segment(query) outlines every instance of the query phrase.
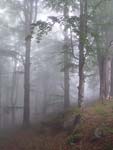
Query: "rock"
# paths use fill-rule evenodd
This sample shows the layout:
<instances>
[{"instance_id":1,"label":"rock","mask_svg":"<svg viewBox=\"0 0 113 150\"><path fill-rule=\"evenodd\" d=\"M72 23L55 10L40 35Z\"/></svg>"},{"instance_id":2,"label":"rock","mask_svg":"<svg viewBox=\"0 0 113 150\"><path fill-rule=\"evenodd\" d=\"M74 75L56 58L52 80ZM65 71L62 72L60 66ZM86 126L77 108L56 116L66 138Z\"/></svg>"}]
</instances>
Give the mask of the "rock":
<instances>
[{"instance_id":1,"label":"rock","mask_svg":"<svg viewBox=\"0 0 113 150\"><path fill-rule=\"evenodd\" d=\"M97 127L94 132L94 135L92 139L91 138L91 142L96 142L101 139L104 135L103 130L102 128Z\"/></svg>"}]
</instances>

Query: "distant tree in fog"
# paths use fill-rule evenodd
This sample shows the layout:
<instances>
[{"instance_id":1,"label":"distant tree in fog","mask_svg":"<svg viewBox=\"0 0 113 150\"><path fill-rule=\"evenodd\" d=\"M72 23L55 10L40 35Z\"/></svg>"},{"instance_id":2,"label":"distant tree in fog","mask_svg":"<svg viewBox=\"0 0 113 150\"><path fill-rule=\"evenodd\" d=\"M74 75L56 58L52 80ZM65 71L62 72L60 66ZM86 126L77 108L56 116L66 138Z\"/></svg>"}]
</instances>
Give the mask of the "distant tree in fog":
<instances>
[{"instance_id":1,"label":"distant tree in fog","mask_svg":"<svg viewBox=\"0 0 113 150\"><path fill-rule=\"evenodd\" d=\"M30 61L31 45L31 24L36 21L37 17L38 1L39 0L24 0L23 3L23 8L24 8L23 12L25 20L24 21L25 38L25 49L26 49L25 53L25 57L24 72L24 106L23 123L26 127L27 126L30 124Z\"/></svg>"}]
</instances>

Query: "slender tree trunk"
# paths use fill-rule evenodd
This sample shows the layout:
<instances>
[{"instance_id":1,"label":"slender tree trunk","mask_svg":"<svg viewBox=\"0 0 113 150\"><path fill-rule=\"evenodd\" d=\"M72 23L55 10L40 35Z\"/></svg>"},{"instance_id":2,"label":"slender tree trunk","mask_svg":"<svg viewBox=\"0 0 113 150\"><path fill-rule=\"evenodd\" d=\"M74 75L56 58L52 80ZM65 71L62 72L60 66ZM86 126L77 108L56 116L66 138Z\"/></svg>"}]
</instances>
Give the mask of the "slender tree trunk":
<instances>
[{"instance_id":1,"label":"slender tree trunk","mask_svg":"<svg viewBox=\"0 0 113 150\"><path fill-rule=\"evenodd\" d=\"M23 124L25 127L29 127L30 123L30 60L31 44L31 24L33 20L34 3L34 1L28 0L24 0L24 9L25 23L25 27L24 25L25 29L25 57L24 72L24 105L23 120Z\"/></svg>"},{"instance_id":2,"label":"slender tree trunk","mask_svg":"<svg viewBox=\"0 0 113 150\"><path fill-rule=\"evenodd\" d=\"M98 60L99 64L99 71L100 85L100 98L103 102L104 97L103 86L104 88L103 77L103 64L102 60L100 60L102 61Z\"/></svg>"},{"instance_id":3,"label":"slender tree trunk","mask_svg":"<svg viewBox=\"0 0 113 150\"><path fill-rule=\"evenodd\" d=\"M109 99L110 95L111 81L111 58L112 57L108 56L106 62L106 99Z\"/></svg>"},{"instance_id":4,"label":"slender tree trunk","mask_svg":"<svg viewBox=\"0 0 113 150\"><path fill-rule=\"evenodd\" d=\"M110 76L111 78L110 71L110 67L111 69L110 65L110 61L111 62L109 58L106 56L98 56L99 58L98 59L99 65L99 69L100 83L100 99L102 102L103 104L103 101L109 97L110 95L110 79L111 81Z\"/></svg>"},{"instance_id":5,"label":"slender tree trunk","mask_svg":"<svg viewBox=\"0 0 113 150\"><path fill-rule=\"evenodd\" d=\"M45 118L47 114L47 110L49 105L48 104L48 100L49 96L48 98L49 94L48 92L49 84L49 76L48 72L44 71L46 72L42 75L43 79L42 83L43 97L43 103L42 114L43 120Z\"/></svg>"},{"instance_id":6,"label":"slender tree trunk","mask_svg":"<svg viewBox=\"0 0 113 150\"><path fill-rule=\"evenodd\" d=\"M81 107L82 105L82 104L84 97L84 83L85 81L84 76L84 72L85 58L85 54L84 50L85 42L87 31L87 0L83 1L85 0L80 0L80 26L79 30L80 28L79 39L79 79L78 94L78 106Z\"/></svg>"},{"instance_id":7,"label":"slender tree trunk","mask_svg":"<svg viewBox=\"0 0 113 150\"><path fill-rule=\"evenodd\" d=\"M110 96L113 97L113 59L112 57L111 64L111 87L110 92Z\"/></svg>"},{"instance_id":8,"label":"slender tree trunk","mask_svg":"<svg viewBox=\"0 0 113 150\"><path fill-rule=\"evenodd\" d=\"M43 83L44 87L43 88L43 117L45 117L47 113L47 109L48 105L47 102L48 98L47 89L48 91L47 81L45 77L45 83Z\"/></svg>"},{"instance_id":9,"label":"slender tree trunk","mask_svg":"<svg viewBox=\"0 0 113 150\"><path fill-rule=\"evenodd\" d=\"M69 108L70 104L69 90L70 85L69 84L69 70L66 69L64 72L64 109L65 109ZM66 59L66 56L65 57Z\"/></svg>"},{"instance_id":10,"label":"slender tree trunk","mask_svg":"<svg viewBox=\"0 0 113 150\"><path fill-rule=\"evenodd\" d=\"M100 41L98 37L98 36L95 38L97 50L97 57L99 70L99 74L100 84L99 82L100 86L100 91L99 98L103 104L105 97L106 99L106 58L105 54L102 53L100 49L101 49L100 46L101 48L100 43ZM99 30L96 26L96 31L94 32L100 32L97 30Z\"/></svg>"},{"instance_id":11,"label":"slender tree trunk","mask_svg":"<svg viewBox=\"0 0 113 150\"><path fill-rule=\"evenodd\" d=\"M69 80L69 43L68 30L67 26L65 26L64 33L64 44L65 42L64 47L64 109L65 109L69 108L70 104L70 100L69 91L70 87ZM69 17L69 11L68 6L69 5L65 4L64 9L64 16L65 18Z\"/></svg>"},{"instance_id":12,"label":"slender tree trunk","mask_svg":"<svg viewBox=\"0 0 113 150\"><path fill-rule=\"evenodd\" d=\"M14 68L12 78L12 82L11 95L10 99L11 103L11 119L12 125L15 125L15 117L16 119L15 114L15 107L16 103L15 94L16 90L15 92L16 86L16 82L17 76L16 72L17 62L15 58L14 63Z\"/></svg>"},{"instance_id":13,"label":"slender tree trunk","mask_svg":"<svg viewBox=\"0 0 113 150\"><path fill-rule=\"evenodd\" d=\"M2 76L0 74L0 129L2 126Z\"/></svg>"},{"instance_id":14,"label":"slender tree trunk","mask_svg":"<svg viewBox=\"0 0 113 150\"><path fill-rule=\"evenodd\" d=\"M31 44L31 37L28 36L26 39L25 47L26 47L25 61L24 72L25 70L24 77L24 110L23 121L23 125L27 127L28 126L30 125L30 58Z\"/></svg>"},{"instance_id":15,"label":"slender tree trunk","mask_svg":"<svg viewBox=\"0 0 113 150\"><path fill-rule=\"evenodd\" d=\"M24 14L25 20L24 24L25 30L25 57L24 72L25 70L24 75L24 107L23 120L23 124L25 127L29 127L30 123L30 60L31 44L31 35L32 37L31 28L31 24L35 22L36 22L37 18L38 2L40 1L36 0L24 0Z\"/></svg>"},{"instance_id":16,"label":"slender tree trunk","mask_svg":"<svg viewBox=\"0 0 113 150\"><path fill-rule=\"evenodd\" d=\"M106 94L106 90L105 92L106 86L106 80L105 82L106 78L105 65L105 61L104 57L99 57L98 61L99 63L99 69L100 83L100 99L102 102L103 103L104 98L105 100Z\"/></svg>"}]
</instances>

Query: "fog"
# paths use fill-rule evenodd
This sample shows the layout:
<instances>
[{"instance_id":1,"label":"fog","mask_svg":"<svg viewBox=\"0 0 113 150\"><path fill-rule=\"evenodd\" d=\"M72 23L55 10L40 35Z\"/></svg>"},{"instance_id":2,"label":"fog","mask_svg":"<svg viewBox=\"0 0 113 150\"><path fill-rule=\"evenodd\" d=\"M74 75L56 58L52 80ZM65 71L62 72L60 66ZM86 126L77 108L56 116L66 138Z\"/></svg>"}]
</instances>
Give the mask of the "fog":
<instances>
[{"instance_id":1,"label":"fog","mask_svg":"<svg viewBox=\"0 0 113 150\"><path fill-rule=\"evenodd\" d=\"M66 15L71 17L74 16L79 17L80 11L79 7L79 2L77 2L75 9L70 4L68 11L63 13L62 7L58 9L55 8L53 3L53 9L44 6L43 1L33 1L33 5L29 0L29 5L26 4L27 2L23 0L19 1L20 0L10 1L6 0L2 1L2 0L0 2L0 60L0 128L4 129L9 128L20 126L22 125L24 119L28 123L30 119L31 124L42 121L50 114L57 114L64 111L64 104L67 98L67 102L71 106L78 106L78 93L80 88L79 81L80 77L79 58L79 37L77 29L73 30L73 22L72 24L72 28L65 27L66 25L66 19L62 20L63 16L66 17ZM93 41L94 37L88 33L89 34L87 38L93 46L94 53L89 50L88 55L85 56L84 73L84 94L80 96L84 99L82 104L90 103L95 101L99 99L100 95L100 85L98 56L95 52L96 48L96 44L91 42ZM45 34L39 31L38 24L36 25L31 37L29 38L31 32L31 28L32 24L38 21L46 22L50 24L52 23L52 28L48 31L43 31L47 29L42 27L43 32L47 32ZM60 24L59 21L54 23L53 24L54 20L49 20L51 16L57 17L61 20ZM88 23L93 30L95 30L93 27L93 22L91 19ZM69 50L65 56L65 51L66 47ZM107 37L108 43L112 40L112 37L109 41L110 36L108 39ZM100 18L102 13L97 12ZM87 48L84 48L84 55L86 52ZM96 19L98 25L98 19L94 16ZM103 29L103 30L107 31L107 29ZM30 44L28 43L30 38ZM68 105L66 103L66 108Z\"/></svg>"}]
</instances>

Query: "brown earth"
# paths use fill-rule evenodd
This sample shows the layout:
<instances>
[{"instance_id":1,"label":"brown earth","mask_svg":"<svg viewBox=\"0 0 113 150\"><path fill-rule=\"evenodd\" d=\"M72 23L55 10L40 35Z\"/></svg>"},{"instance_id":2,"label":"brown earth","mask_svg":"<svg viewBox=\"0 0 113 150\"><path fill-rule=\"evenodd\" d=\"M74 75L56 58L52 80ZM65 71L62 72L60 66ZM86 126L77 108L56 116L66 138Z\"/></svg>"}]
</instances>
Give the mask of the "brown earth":
<instances>
[{"instance_id":1,"label":"brown earth","mask_svg":"<svg viewBox=\"0 0 113 150\"><path fill-rule=\"evenodd\" d=\"M0 150L113 150L113 101L108 101L110 102L107 102L103 105L98 103L91 107L82 110L82 119L80 127L78 131L81 135L81 137L79 141L71 143L67 142L71 135L71 132L70 134L65 131L61 129L55 129L50 127L40 129L44 131L40 132L39 133L39 129L35 127L35 128L27 130L22 130L22 129L16 132L11 136L6 139L2 140L1 138L0 146ZM105 132L103 136L98 139L95 138L94 133L96 128L102 128L103 132Z\"/></svg>"}]
</instances>

